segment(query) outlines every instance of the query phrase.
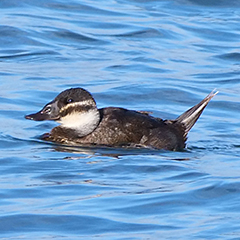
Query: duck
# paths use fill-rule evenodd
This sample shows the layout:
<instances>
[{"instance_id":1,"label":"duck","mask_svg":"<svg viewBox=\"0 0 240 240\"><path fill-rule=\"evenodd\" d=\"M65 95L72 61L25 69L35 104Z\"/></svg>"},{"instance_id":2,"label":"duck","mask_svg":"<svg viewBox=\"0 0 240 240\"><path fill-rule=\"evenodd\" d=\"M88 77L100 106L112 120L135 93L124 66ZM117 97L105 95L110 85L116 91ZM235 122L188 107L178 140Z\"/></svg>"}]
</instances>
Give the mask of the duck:
<instances>
[{"instance_id":1,"label":"duck","mask_svg":"<svg viewBox=\"0 0 240 240\"><path fill-rule=\"evenodd\" d=\"M38 121L53 120L60 124L52 129L50 132L42 135L41 139L61 144L85 146L96 146L144 148L161 149L173 151L181 151L186 148L187 134L196 122L209 102L218 92L213 91L209 94L200 102L186 111L174 120L164 120L160 118L152 116L149 112L139 111L118 107L110 107L98 108L96 102L91 93L83 88L78 87L64 90L51 101L44 106L40 111L25 116L26 119Z\"/></svg>"}]
</instances>

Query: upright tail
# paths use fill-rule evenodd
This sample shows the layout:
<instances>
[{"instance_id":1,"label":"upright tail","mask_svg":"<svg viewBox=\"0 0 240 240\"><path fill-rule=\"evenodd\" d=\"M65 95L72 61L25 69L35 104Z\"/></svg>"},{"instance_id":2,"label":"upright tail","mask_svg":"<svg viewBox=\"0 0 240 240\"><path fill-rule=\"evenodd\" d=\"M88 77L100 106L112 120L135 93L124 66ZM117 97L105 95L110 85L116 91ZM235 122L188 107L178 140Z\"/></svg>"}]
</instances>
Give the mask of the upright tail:
<instances>
[{"instance_id":1,"label":"upright tail","mask_svg":"<svg viewBox=\"0 0 240 240\"><path fill-rule=\"evenodd\" d=\"M185 112L176 119L177 122L182 123L185 127L185 137L198 119L205 108L209 102L218 92L218 91L213 90L210 94L205 97L202 101Z\"/></svg>"}]
</instances>

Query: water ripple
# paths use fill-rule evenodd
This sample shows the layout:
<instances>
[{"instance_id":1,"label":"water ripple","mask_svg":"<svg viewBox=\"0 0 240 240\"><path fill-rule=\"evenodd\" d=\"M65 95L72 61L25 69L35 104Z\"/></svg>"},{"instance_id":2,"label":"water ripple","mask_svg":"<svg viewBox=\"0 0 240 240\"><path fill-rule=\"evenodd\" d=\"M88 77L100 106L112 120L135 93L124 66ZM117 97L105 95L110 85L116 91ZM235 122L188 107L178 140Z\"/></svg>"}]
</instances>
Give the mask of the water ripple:
<instances>
[{"instance_id":1,"label":"water ripple","mask_svg":"<svg viewBox=\"0 0 240 240\"><path fill-rule=\"evenodd\" d=\"M77 239L81 238L124 239L238 239L240 235L239 228L239 158L240 154L239 113L240 104L239 57L239 1L184 0L170 1L121 0L113 1L75 1L45 0L39 1L21 0L0 1L1 24L0 29L0 123L0 172L1 219L0 231L3 238L42 239ZM151 149L143 149L88 147L71 147L43 141L38 137L57 125L53 122L36 122L24 120L24 115L38 110L63 90L72 87L84 87L92 93L99 107L114 106L149 111L155 116L165 119L173 119L200 101L215 88L220 91L209 104L188 136L187 149L181 152L158 151Z\"/></svg>"}]
</instances>

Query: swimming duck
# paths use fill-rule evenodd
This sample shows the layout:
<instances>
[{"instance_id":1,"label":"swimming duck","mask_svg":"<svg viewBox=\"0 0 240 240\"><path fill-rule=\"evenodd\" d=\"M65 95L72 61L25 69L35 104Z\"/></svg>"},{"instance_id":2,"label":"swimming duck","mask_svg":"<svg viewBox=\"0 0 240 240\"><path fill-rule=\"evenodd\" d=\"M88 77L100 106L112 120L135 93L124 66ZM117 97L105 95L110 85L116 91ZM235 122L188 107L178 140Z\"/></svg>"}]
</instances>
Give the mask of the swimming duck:
<instances>
[{"instance_id":1,"label":"swimming duck","mask_svg":"<svg viewBox=\"0 0 240 240\"><path fill-rule=\"evenodd\" d=\"M97 145L119 147L148 147L158 149L163 149L176 151L183 150L186 145L187 135L209 102L218 92L212 92L199 103L185 112L174 120L164 120L152 116L145 112L130 110L124 108L114 107L107 107L98 109L95 101L91 94L86 90L82 88L71 88L62 92L52 101L44 106L39 112L25 116L26 119L38 121L49 120L54 120L61 124L52 129L50 133L46 133L42 135L42 139L55 142L73 145Z\"/></svg>"}]
</instances>

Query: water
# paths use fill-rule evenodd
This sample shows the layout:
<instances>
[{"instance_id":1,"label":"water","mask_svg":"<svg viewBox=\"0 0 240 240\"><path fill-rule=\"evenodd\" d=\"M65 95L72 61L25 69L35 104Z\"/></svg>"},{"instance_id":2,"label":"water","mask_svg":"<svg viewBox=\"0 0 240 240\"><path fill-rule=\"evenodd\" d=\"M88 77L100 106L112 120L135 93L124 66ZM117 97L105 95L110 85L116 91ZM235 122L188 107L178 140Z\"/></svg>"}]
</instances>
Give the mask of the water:
<instances>
[{"instance_id":1,"label":"water","mask_svg":"<svg viewBox=\"0 0 240 240\"><path fill-rule=\"evenodd\" d=\"M240 194L240 135L239 131L240 107L239 50L240 28L240 1L179 0L153 1L125 0L115 1L46 0L38 1L27 0L19 1L0 1L0 76L0 146L1 150L0 165L0 238L5 239L189 239L240 239L239 208ZM76 148L56 145L39 140L39 136L56 125L52 122L34 122L25 120L23 116L38 110L64 89L77 86L86 88L93 93L99 107L114 105L139 110L151 111L155 116L167 119L173 119L202 99L215 88L221 92L212 100L195 126L190 132L186 151L180 152L99 148Z\"/></svg>"}]
</instances>

